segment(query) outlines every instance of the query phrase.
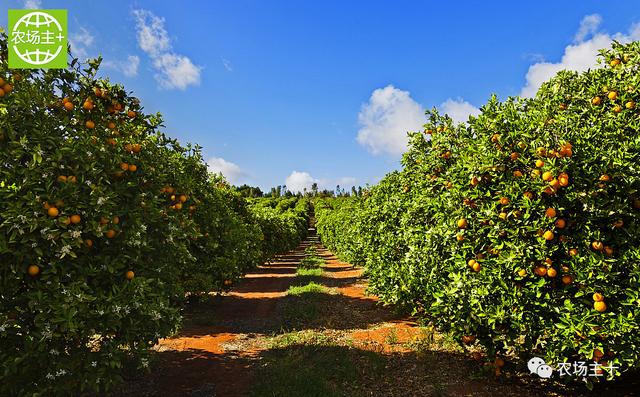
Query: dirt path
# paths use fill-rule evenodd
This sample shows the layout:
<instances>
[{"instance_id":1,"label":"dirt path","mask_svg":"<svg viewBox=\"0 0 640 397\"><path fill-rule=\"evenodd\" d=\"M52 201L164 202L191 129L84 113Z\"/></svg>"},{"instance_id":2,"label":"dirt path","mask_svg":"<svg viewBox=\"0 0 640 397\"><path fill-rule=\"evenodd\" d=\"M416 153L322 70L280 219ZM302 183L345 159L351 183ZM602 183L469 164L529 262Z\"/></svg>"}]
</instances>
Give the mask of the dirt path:
<instances>
[{"instance_id":1,"label":"dirt path","mask_svg":"<svg viewBox=\"0 0 640 397\"><path fill-rule=\"evenodd\" d=\"M175 337L163 340L155 348L155 357L150 375L132 375L114 395L119 396L161 396L222 397L275 395L316 396L426 396L435 395L513 396L541 393L539 382L531 385L512 380L495 379L482 371L482 355L480 351L470 354L462 352L456 343L378 304L376 298L365 293L366 280L362 278L362 270L341 262L330 252L322 247L311 228L311 235L300 247L247 275L226 295L212 298L209 302L190 305L186 313L183 330ZM309 246L315 246L325 262L321 277L304 277L295 273ZM322 284L323 292L292 297L287 291L291 285L305 285L311 281ZM278 384L287 384L283 390ZM546 388L544 394L551 395Z\"/></svg>"},{"instance_id":2,"label":"dirt path","mask_svg":"<svg viewBox=\"0 0 640 397\"><path fill-rule=\"evenodd\" d=\"M286 297L288 288L297 281L296 270L306 248L313 245L319 248L319 255L326 260L322 284L334 290L336 300L349 300L347 309L356 311L348 318L325 318L326 324L321 324L322 328L332 326L339 329L360 328L370 324L393 321L393 328L408 330L399 334L402 339L408 339L415 324L379 307L376 303L376 298L365 294L366 284L361 281L362 269L341 262L320 244L312 228L310 235L296 250L278 257L273 263L260 266L253 272L248 274L229 293L205 303L192 305L186 314L184 327L178 336L163 340L153 349L157 351L157 360L150 375L129 379L126 387L115 394L125 396L222 396L229 397L246 395L252 376L252 369L262 350L261 339L283 331L282 300ZM383 340L388 330L354 332L355 339L364 345Z\"/></svg>"}]
</instances>

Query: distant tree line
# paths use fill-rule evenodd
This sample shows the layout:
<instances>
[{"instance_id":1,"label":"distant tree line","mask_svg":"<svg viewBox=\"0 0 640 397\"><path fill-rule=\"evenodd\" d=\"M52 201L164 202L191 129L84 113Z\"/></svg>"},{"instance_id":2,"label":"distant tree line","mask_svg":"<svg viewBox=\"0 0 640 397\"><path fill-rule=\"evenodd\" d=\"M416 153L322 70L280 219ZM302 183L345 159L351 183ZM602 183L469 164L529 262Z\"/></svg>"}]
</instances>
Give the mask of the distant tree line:
<instances>
[{"instance_id":1,"label":"distant tree line","mask_svg":"<svg viewBox=\"0 0 640 397\"><path fill-rule=\"evenodd\" d=\"M360 186L357 187L353 186L348 190L337 185L335 190L329 190L327 189L319 190L317 183L313 183L310 190L306 188L301 192L294 193L287 189L286 185L280 185L271 188L269 192L263 192L259 187L255 187L244 184L240 186L235 186L235 188L242 196L251 198L262 197L290 197L294 196L301 197L318 197L322 198L331 197L360 197L363 193L363 188Z\"/></svg>"}]
</instances>

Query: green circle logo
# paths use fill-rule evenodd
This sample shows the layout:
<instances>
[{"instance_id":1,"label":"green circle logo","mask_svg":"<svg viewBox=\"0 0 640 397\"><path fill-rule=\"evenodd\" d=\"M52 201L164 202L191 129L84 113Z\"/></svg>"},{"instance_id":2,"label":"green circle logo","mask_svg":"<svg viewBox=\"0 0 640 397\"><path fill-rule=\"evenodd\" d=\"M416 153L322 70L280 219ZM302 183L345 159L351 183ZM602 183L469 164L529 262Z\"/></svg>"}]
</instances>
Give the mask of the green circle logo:
<instances>
[{"instance_id":1,"label":"green circle logo","mask_svg":"<svg viewBox=\"0 0 640 397\"><path fill-rule=\"evenodd\" d=\"M66 56L67 50L66 10L9 10L10 33L9 42L10 51L9 62L9 67L24 68L63 68L67 66Z\"/></svg>"}]
</instances>

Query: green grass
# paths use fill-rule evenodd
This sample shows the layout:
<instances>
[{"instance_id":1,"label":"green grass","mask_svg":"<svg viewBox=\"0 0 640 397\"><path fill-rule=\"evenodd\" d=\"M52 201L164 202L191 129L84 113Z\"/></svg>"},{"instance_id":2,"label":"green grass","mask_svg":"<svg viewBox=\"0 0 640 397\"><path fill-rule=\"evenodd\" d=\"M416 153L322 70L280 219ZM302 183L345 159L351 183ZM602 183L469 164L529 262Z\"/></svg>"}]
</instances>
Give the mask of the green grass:
<instances>
[{"instance_id":1,"label":"green grass","mask_svg":"<svg viewBox=\"0 0 640 397\"><path fill-rule=\"evenodd\" d=\"M298 267L296 273L298 276L307 277L321 277L323 274L323 269L319 268L306 268Z\"/></svg>"},{"instance_id":2,"label":"green grass","mask_svg":"<svg viewBox=\"0 0 640 397\"><path fill-rule=\"evenodd\" d=\"M263 358L263 362L250 396L257 397L357 397L366 395L363 391L357 390L359 383L364 381L358 367L365 363L369 373L379 374L384 368L384 359L373 353L337 345L325 340L315 341L321 344L294 344L299 340L299 336L293 336L289 344L266 352Z\"/></svg>"},{"instance_id":3,"label":"green grass","mask_svg":"<svg viewBox=\"0 0 640 397\"><path fill-rule=\"evenodd\" d=\"M287 295L294 296L300 296L308 294L320 294L329 293L329 291L326 287L322 285L312 281L305 285L291 285L287 291Z\"/></svg>"},{"instance_id":4,"label":"green grass","mask_svg":"<svg viewBox=\"0 0 640 397\"><path fill-rule=\"evenodd\" d=\"M305 249L305 257L301 261L299 267L309 269L317 268L325 264L327 262L323 258L318 255L317 247L311 246Z\"/></svg>"}]
</instances>

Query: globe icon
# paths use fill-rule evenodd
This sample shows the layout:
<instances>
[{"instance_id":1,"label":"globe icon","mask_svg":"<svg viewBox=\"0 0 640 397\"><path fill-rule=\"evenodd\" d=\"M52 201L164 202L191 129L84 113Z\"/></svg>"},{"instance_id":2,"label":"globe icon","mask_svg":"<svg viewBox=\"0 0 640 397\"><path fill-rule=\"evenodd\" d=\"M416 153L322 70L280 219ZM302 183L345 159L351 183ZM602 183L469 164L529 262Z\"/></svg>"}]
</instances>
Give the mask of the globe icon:
<instances>
[{"instance_id":1,"label":"globe icon","mask_svg":"<svg viewBox=\"0 0 640 397\"><path fill-rule=\"evenodd\" d=\"M43 28L51 29L56 36L61 35L63 30L59 22L53 17L46 13L38 11L34 11L23 16L17 21L13 27L13 32L21 31L22 26L28 31L39 31ZM55 50L37 48L33 50L26 49L20 50L20 48L14 44L13 49L20 59L32 65L43 65L49 63L59 55L62 50L62 46L60 43Z\"/></svg>"}]
</instances>

